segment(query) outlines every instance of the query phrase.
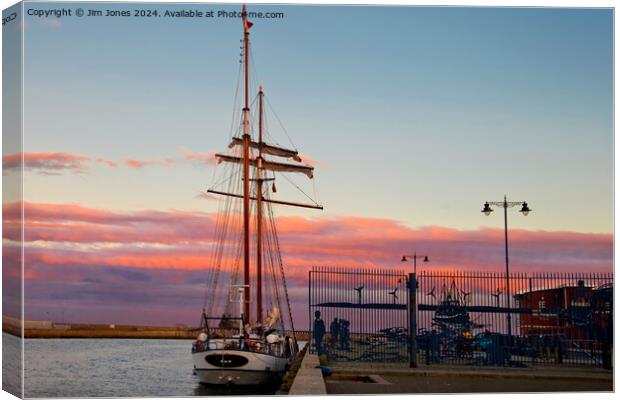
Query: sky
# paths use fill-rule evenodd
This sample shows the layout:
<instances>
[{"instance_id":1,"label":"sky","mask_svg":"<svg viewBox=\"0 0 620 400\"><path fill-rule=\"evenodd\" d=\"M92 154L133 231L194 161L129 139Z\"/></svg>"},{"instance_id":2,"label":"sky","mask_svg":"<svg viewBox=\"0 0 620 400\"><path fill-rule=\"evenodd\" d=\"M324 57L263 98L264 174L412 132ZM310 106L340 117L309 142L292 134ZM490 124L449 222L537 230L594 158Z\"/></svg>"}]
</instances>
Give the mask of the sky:
<instances>
[{"instance_id":1,"label":"sky","mask_svg":"<svg viewBox=\"0 0 620 400\"><path fill-rule=\"evenodd\" d=\"M296 148L316 167L314 183L325 211L279 207L284 259L297 311L306 303L307 270L314 265L398 267L401 254L414 251L430 253L433 268L503 271L503 220L499 209L489 218L480 213L484 201L526 201L534 211L526 218L510 208L511 267L520 272L563 271L610 272L613 268L613 222L612 10L604 9L255 6L249 10L284 12L283 19L257 19L251 33L253 63L256 69L253 91L260 82ZM26 203L26 318L97 322L167 324L196 322L204 290L204 272L217 202L199 195L214 182L213 154L227 147L239 67L241 21L236 19L85 17L41 18L27 15L24 24L24 199ZM4 193L5 264L17 240L15 203L20 197ZM21 156L4 151L4 180L14 183ZM237 6L174 5L147 7L158 12L181 9L238 10ZM63 7L26 3L26 10ZM88 8L106 10L109 5L92 3ZM130 5L114 5L113 9L136 9ZM280 133L279 140L286 145L289 139ZM276 132L276 119L269 119Z\"/></svg>"}]
</instances>

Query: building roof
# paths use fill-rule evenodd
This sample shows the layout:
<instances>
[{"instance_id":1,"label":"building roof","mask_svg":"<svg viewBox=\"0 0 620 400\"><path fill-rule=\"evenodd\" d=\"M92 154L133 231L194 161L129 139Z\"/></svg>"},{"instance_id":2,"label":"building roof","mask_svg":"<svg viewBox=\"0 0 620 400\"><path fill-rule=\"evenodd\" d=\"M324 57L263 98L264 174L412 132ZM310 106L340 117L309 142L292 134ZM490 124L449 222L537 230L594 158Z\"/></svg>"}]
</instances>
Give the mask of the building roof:
<instances>
[{"instance_id":1,"label":"building roof","mask_svg":"<svg viewBox=\"0 0 620 400\"><path fill-rule=\"evenodd\" d=\"M582 286L571 284L564 284L558 286L552 287L535 289L530 291L531 290L523 290L515 293L514 296L518 296L530 293L532 293L550 291L568 288L586 288L591 289L591 290L596 288L596 286L586 285Z\"/></svg>"}]
</instances>

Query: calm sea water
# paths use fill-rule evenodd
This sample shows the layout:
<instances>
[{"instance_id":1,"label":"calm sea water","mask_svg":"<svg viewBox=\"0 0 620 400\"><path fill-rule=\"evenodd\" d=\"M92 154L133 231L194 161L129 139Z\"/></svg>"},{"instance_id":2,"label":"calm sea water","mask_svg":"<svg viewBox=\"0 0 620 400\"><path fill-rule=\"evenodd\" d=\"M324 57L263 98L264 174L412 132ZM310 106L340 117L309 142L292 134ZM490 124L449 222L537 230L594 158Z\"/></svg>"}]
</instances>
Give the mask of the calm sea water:
<instances>
[{"instance_id":1,"label":"calm sea water","mask_svg":"<svg viewBox=\"0 0 620 400\"><path fill-rule=\"evenodd\" d=\"M25 397L110 397L133 396L151 397L162 396L205 396L274 394L277 388L262 387L244 388L218 388L200 384L196 376L192 375L191 340L81 339L26 339L25 344Z\"/></svg>"},{"instance_id":2,"label":"calm sea water","mask_svg":"<svg viewBox=\"0 0 620 400\"><path fill-rule=\"evenodd\" d=\"M2 335L2 389L16 396L21 396L21 339L12 335L3 332Z\"/></svg>"}]
</instances>

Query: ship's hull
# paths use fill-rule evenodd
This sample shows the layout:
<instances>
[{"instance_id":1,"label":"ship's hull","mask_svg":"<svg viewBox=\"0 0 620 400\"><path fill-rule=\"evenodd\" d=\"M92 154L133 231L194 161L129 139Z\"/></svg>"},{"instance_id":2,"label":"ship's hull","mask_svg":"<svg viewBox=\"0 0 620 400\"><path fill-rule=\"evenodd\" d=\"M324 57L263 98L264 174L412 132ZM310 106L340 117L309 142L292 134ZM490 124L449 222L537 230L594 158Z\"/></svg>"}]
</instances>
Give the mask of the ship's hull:
<instances>
[{"instance_id":1,"label":"ship's hull","mask_svg":"<svg viewBox=\"0 0 620 400\"><path fill-rule=\"evenodd\" d=\"M194 369L201 383L220 385L255 385L270 384L276 382L282 375L285 371L290 359L283 357L278 357L273 355L240 350L206 350L193 353Z\"/></svg>"}]
</instances>

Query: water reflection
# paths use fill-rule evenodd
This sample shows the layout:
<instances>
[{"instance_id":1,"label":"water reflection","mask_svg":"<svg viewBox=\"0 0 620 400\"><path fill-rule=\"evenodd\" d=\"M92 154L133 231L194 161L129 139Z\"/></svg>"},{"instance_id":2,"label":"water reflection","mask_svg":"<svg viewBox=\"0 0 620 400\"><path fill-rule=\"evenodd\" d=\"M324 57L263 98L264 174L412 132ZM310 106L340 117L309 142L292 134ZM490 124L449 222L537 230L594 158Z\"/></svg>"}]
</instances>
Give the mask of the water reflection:
<instances>
[{"instance_id":1,"label":"water reflection","mask_svg":"<svg viewBox=\"0 0 620 400\"><path fill-rule=\"evenodd\" d=\"M224 387L200 384L197 376L192 373L191 340L79 339L26 339L24 353L25 357L24 368L25 397L64 397L121 397L216 396L274 395L278 388L266 385L247 387L234 386Z\"/></svg>"}]
</instances>

